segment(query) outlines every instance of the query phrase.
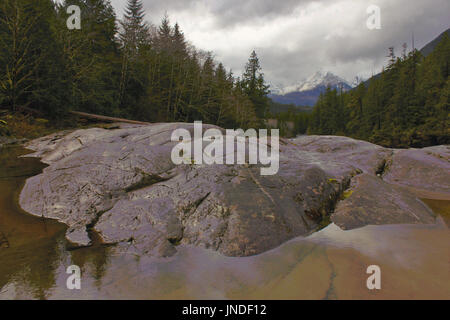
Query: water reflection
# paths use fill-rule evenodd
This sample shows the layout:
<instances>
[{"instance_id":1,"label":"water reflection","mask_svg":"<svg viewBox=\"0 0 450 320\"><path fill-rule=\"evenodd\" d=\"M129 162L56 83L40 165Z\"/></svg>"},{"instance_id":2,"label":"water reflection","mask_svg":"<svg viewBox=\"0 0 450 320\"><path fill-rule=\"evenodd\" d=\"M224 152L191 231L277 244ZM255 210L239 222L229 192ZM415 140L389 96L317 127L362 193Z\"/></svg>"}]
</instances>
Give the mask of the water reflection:
<instances>
[{"instance_id":1,"label":"water reflection","mask_svg":"<svg viewBox=\"0 0 450 320\"><path fill-rule=\"evenodd\" d=\"M67 244L64 237L66 227L52 220L34 217L24 212L18 205L18 197L26 178L39 174L45 166L39 160L31 158L19 158L19 156L28 153L24 149L16 147L0 148L0 233L6 244L0 248L0 288L0 292L12 294L16 298L24 298L45 299L50 297L53 289L57 284L57 274L67 265L76 264L94 276L98 282L96 286L101 287L101 279L105 272L108 260L108 248L98 245L94 247L81 250L66 251Z\"/></svg>"},{"instance_id":2,"label":"water reflection","mask_svg":"<svg viewBox=\"0 0 450 320\"><path fill-rule=\"evenodd\" d=\"M77 250L70 251L70 258L71 264L79 266L81 269L82 273L91 275L95 281L94 283L97 288L101 290L102 284L102 279L106 273L109 262L109 258L111 247L98 246L91 248L85 248Z\"/></svg>"},{"instance_id":3,"label":"water reflection","mask_svg":"<svg viewBox=\"0 0 450 320\"><path fill-rule=\"evenodd\" d=\"M435 213L441 216L448 227L450 227L450 201L446 200L426 199L422 199Z\"/></svg>"},{"instance_id":4,"label":"water reflection","mask_svg":"<svg viewBox=\"0 0 450 320\"><path fill-rule=\"evenodd\" d=\"M23 212L17 205L18 194L26 177L37 174L44 167L35 159L16 159L17 155L24 153L20 148L0 149L0 231L8 240L9 248L0 246L0 299L232 299L450 299L450 265L449 252L450 234L445 222L449 215L450 201L429 200L427 204L444 217L434 226L372 226L346 232L332 225L309 237L295 239L274 250L258 256L243 258L229 258L212 251L190 247L180 247L177 255L169 259L160 259L117 253L117 248L98 244L93 247L69 251L64 236L66 227L54 221L33 217ZM382 291L369 291L366 287L367 267L373 264L380 265L382 272ZM70 291L66 287L66 267L73 264L80 266L82 270L82 289Z\"/></svg>"}]
</instances>

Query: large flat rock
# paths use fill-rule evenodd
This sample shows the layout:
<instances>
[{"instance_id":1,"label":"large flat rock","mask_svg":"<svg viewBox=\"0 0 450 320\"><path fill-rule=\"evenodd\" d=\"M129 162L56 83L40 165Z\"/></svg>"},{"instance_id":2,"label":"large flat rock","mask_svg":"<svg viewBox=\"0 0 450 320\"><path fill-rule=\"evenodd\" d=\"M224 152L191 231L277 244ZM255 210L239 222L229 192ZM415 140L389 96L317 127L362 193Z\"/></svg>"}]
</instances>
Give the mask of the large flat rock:
<instances>
[{"instance_id":1,"label":"large flat rock","mask_svg":"<svg viewBox=\"0 0 450 320\"><path fill-rule=\"evenodd\" d=\"M378 177L366 174L362 174L354 178L350 189L346 193L349 197L338 203L337 208L330 218L333 222L344 230L348 230L370 225L399 224L430 224L434 223L434 214L423 202L410 193L395 185L388 184Z\"/></svg>"},{"instance_id":2,"label":"large flat rock","mask_svg":"<svg viewBox=\"0 0 450 320\"><path fill-rule=\"evenodd\" d=\"M410 187L437 192L450 193L450 146L436 146L422 149L399 150L395 152L388 166L388 171L384 178L385 181Z\"/></svg>"},{"instance_id":3,"label":"large flat rock","mask_svg":"<svg viewBox=\"0 0 450 320\"><path fill-rule=\"evenodd\" d=\"M279 173L273 176L260 176L260 165L173 165L170 155L175 143L170 140L174 129L184 128L193 133L193 124L155 124L150 126L120 125L114 131L97 128L59 133L30 142L27 147L35 151L31 156L38 157L49 166L39 175L28 179L20 197L20 205L31 214L59 220L69 226L66 236L74 245L86 246L91 244L91 232L97 232L105 243L115 244L127 251L142 255L169 256L175 254L177 245L193 245L216 250L227 256L250 256L270 250L295 237L312 234L328 218L349 187L355 189L354 193L340 205L334 217L340 227L349 229L370 224L397 223L433 223L433 213L413 196L403 193L382 180L386 165L395 152L369 143L342 137L303 137L281 142ZM364 219L359 219L355 210L350 210L353 205L357 208L380 206L380 210L371 210ZM399 192L386 206L380 200L392 191ZM362 194L373 195L373 201L357 201L359 187ZM411 219L411 210L419 217L418 221ZM440 181L442 189L448 188L448 182ZM395 219L389 213L394 208ZM214 126L204 126L205 130Z\"/></svg>"},{"instance_id":4,"label":"large flat rock","mask_svg":"<svg viewBox=\"0 0 450 320\"><path fill-rule=\"evenodd\" d=\"M393 150L378 146L365 141L361 141L346 137L336 136L304 136L293 140L293 143L298 146L301 151L306 151L310 154L315 156L326 164L326 160L332 159L342 164L351 165L365 173L375 174L384 167L386 160L393 154Z\"/></svg>"}]
</instances>

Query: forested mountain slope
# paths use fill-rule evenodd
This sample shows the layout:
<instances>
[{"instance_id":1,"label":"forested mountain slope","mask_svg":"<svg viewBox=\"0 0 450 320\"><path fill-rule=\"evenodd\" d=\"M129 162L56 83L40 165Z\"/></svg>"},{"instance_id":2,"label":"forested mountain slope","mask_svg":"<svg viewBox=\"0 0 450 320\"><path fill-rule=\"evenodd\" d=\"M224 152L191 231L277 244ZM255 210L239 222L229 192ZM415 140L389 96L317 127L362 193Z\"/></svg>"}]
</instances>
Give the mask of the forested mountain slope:
<instances>
[{"instance_id":1,"label":"forested mountain slope","mask_svg":"<svg viewBox=\"0 0 450 320\"><path fill-rule=\"evenodd\" d=\"M416 147L450 143L450 124L449 120L450 94L449 64L450 60L450 38L448 33L444 33L440 41L432 52L425 57L420 51L416 50L396 58L392 47L390 53L390 62L379 77L374 77L367 83L362 83L355 89L349 92L340 94L335 90L329 89L321 96L314 109L310 123L309 132L315 134L338 135L345 135L362 139L386 146L404 147L409 146Z\"/></svg>"}]
</instances>

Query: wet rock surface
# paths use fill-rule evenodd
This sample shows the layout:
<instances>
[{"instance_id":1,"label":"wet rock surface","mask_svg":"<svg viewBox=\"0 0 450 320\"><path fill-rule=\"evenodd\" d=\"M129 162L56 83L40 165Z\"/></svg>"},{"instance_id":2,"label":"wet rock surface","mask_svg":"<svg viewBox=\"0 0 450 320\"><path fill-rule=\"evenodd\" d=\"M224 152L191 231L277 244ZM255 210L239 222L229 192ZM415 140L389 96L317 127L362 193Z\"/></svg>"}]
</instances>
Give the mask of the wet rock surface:
<instances>
[{"instance_id":1,"label":"wet rock surface","mask_svg":"<svg viewBox=\"0 0 450 320\"><path fill-rule=\"evenodd\" d=\"M329 218L343 229L351 229L370 224L415 223L434 223L434 216L430 209L419 200L383 178L396 174L403 182L426 188L437 183L442 190L448 190L448 180L426 181L426 176L432 178L448 167L448 147L440 147L413 151L427 154L421 165L424 171L424 180L409 180L407 173L392 173L393 167L402 165L403 159L398 151L384 148L365 142L342 137L324 137L310 136L280 141L280 170L276 176L260 176L260 166L248 165L174 165L171 160L171 152L176 143L171 141L172 132L181 127L193 132L193 124L156 124L147 126L125 125L119 124L113 131L98 128L59 133L29 142L26 147L35 151L31 156L38 157L49 166L39 175L28 179L20 197L21 207L31 214L59 220L69 226L66 236L74 245L87 246L92 243L92 232L97 233L106 244L117 244L119 248L139 255L170 256L175 254L177 245L193 245L216 250L227 256L250 256L270 250L295 237L308 235L316 231ZM447 162L439 160L438 157L447 157ZM205 130L214 126L203 126Z\"/></svg>"},{"instance_id":2,"label":"wet rock surface","mask_svg":"<svg viewBox=\"0 0 450 320\"><path fill-rule=\"evenodd\" d=\"M331 218L333 222L344 230L348 230L370 225L399 224L430 224L434 223L434 213L423 202L410 193L395 185L388 184L378 177L366 174L362 174L353 179L351 187L346 193L349 197L338 203L337 207Z\"/></svg>"},{"instance_id":3,"label":"wet rock surface","mask_svg":"<svg viewBox=\"0 0 450 320\"><path fill-rule=\"evenodd\" d=\"M384 178L385 181L419 189L430 190L437 192L450 193L450 146L437 146L421 149L397 150L388 164L388 171Z\"/></svg>"}]
</instances>

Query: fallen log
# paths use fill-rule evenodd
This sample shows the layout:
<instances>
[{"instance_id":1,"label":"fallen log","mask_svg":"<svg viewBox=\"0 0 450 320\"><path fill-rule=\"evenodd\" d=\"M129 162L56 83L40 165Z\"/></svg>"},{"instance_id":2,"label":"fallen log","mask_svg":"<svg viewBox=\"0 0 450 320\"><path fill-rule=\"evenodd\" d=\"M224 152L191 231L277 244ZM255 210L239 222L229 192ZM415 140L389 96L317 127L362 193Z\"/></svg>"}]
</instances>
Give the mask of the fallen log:
<instances>
[{"instance_id":1,"label":"fallen log","mask_svg":"<svg viewBox=\"0 0 450 320\"><path fill-rule=\"evenodd\" d=\"M92 120L102 121L107 122L111 122L115 123L116 122L134 124L143 125L147 125L151 123L138 121L119 118L104 116L86 113L82 112L74 111L70 111L70 113L79 117Z\"/></svg>"}]
</instances>

